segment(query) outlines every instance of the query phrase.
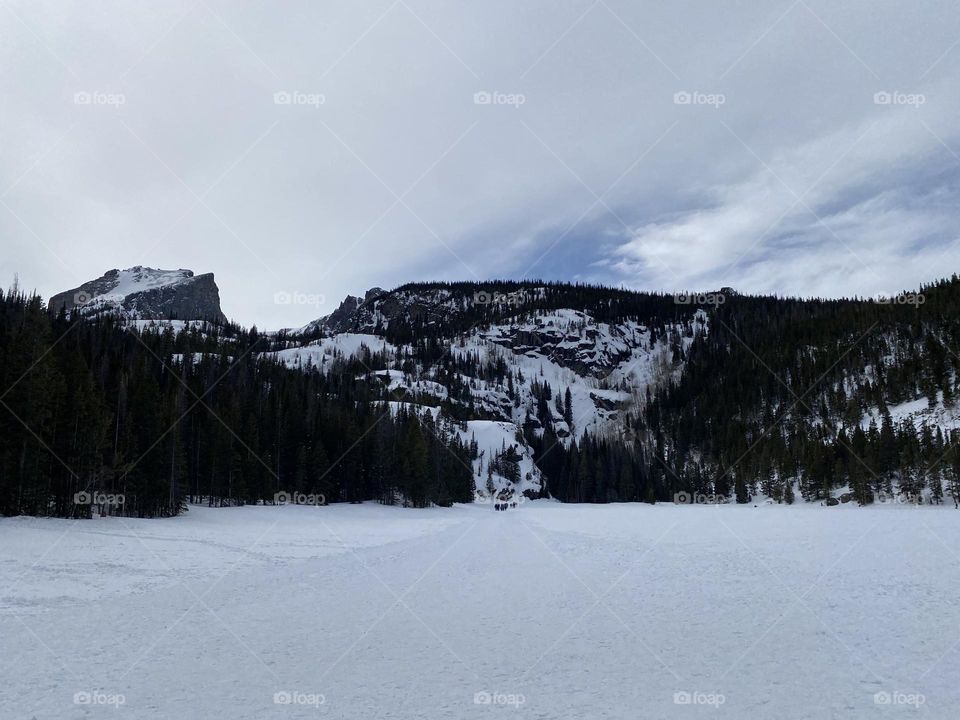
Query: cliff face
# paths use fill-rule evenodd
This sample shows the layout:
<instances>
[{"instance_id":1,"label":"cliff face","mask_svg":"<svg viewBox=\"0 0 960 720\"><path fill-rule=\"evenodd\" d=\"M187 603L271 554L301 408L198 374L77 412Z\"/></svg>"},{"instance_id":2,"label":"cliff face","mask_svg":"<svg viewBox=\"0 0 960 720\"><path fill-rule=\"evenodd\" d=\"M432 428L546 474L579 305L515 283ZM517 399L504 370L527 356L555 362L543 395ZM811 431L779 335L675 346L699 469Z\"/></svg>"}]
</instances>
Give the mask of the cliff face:
<instances>
[{"instance_id":1,"label":"cliff face","mask_svg":"<svg viewBox=\"0 0 960 720\"><path fill-rule=\"evenodd\" d=\"M356 296L348 295L333 312L314 321L296 331L296 333L311 333L321 329L330 332L343 332L350 328L353 324L360 308L366 306L373 299L377 298L386 292L381 288L375 287L366 291L363 298Z\"/></svg>"},{"instance_id":2,"label":"cliff face","mask_svg":"<svg viewBox=\"0 0 960 720\"><path fill-rule=\"evenodd\" d=\"M124 270L110 270L101 277L51 297L47 306L54 312L64 309L68 312L79 312L84 315L114 312L130 318L227 321L220 307L219 291L212 273L196 275L189 269L165 270L137 266Z\"/></svg>"}]
</instances>

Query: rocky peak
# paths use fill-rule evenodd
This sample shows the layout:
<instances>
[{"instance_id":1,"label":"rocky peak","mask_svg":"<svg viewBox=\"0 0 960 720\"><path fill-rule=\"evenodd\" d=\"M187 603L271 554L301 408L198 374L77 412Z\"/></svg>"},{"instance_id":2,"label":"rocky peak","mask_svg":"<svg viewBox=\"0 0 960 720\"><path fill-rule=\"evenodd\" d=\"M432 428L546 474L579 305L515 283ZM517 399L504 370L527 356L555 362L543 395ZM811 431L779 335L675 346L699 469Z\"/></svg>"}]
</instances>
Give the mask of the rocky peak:
<instances>
[{"instance_id":1,"label":"rocky peak","mask_svg":"<svg viewBox=\"0 0 960 720\"><path fill-rule=\"evenodd\" d=\"M333 312L310 323L299 330L300 333L309 333L321 328L328 331L341 332L351 328L360 308L369 302L383 295L387 292L377 286L366 291L363 297L348 295Z\"/></svg>"},{"instance_id":2,"label":"rocky peak","mask_svg":"<svg viewBox=\"0 0 960 720\"><path fill-rule=\"evenodd\" d=\"M332 329L348 322L352 318L363 301L360 297L349 295L340 303L337 309L321 320L321 326Z\"/></svg>"},{"instance_id":3,"label":"rocky peak","mask_svg":"<svg viewBox=\"0 0 960 720\"><path fill-rule=\"evenodd\" d=\"M166 319L227 321L220 307L219 291L212 273L196 275L190 269L162 270L138 265L124 270L112 269L99 278L84 283L78 287L57 294L50 298L48 306L51 311L58 312L62 309L87 315L102 313L116 313L132 319Z\"/></svg>"},{"instance_id":4,"label":"rocky peak","mask_svg":"<svg viewBox=\"0 0 960 720\"><path fill-rule=\"evenodd\" d=\"M386 291L379 287L375 287L366 291L363 301L366 302L376 297L385 293Z\"/></svg>"}]
</instances>

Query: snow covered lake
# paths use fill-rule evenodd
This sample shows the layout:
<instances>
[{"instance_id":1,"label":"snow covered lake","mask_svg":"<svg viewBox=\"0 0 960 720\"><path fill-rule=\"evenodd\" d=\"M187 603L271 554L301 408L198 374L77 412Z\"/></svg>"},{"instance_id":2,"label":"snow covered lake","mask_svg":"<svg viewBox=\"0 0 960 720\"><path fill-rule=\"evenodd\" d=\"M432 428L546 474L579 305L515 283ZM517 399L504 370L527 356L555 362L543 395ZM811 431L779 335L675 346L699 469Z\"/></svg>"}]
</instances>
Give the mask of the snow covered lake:
<instances>
[{"instance_id":1,"label":"snow covered lake","mask_svg":"<svg viewBox=\"0 0 960 720\"><path fill-rule=\"evenodd\" d=\"M148 718L257 720L275 718L786 718L960 717L960 513L951 508L774 506L564 505L539 500L504 513L485 505L425 510L362 506L193 508L182 517L160 520L109 519L81 521L26 518L0 519L0 719Z\"/></svg>"}]
</instances>

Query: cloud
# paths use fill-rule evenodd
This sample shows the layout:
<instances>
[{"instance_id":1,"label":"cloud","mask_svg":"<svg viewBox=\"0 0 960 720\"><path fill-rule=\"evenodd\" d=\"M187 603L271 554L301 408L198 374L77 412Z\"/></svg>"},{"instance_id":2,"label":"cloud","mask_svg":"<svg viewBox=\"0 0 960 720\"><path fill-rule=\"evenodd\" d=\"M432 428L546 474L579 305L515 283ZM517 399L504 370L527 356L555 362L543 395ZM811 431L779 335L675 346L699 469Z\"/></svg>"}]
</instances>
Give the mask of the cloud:
<instances>
[{"instance_id":1,"label":"cloud","mask_svg":"<svg viewBox=\"0 0 960 720\"><path fill-rule=\"evenodd\" d=\"M635 228L606 259L619 281L637 285L647 281L666 288L704 288L732 285L744 291L807 295L871 295L882 290L913 287L942 275L946 268L937 259L958 260L955 247L960 161L949 148L959 136L950 126L957 109L953 101L940 103L929 109L879 107L869 117L794 148L778 151L767 162L757 156L754 170L737 181L712 187L703 205ZM932 89L933 96L950 97L942 85ZM743 140L747 153L754 153Z\"/></svg>"},{"instance_id":2,"label":"cloud","mask_svg":"<svg viewBox=\"0 0 960 720\"><path fill-rule=\"evenodd\" d=\"M909 285L951 269L951 256L938 265L933 256L953 239L956 161L919 121L960 152L952 124L960 58L960 17L940 1L914 3L909 10L860 0L842 4L787 0L751 6L712 2L641 4L620 0L492 2L454 5L426 0L307 3L283 10L261 0L151 3L132 0L92 8L76 0L7 0L0 32L0 125L4 130L0 183L0 278L19 273L24 284L49 295L116 268L140 264L215 272L227 315L262 327L301 326L348 294L412 280L503 276L595 280L650 289L723 284L783 292L845 294L901 282ZM875 92L927 93L924 106L875 105ZM326 308L277 306L277 292L324 295ZM724 97L723 104L675 103L683 92ZM475 102L478 95L515 101Z\"/></svg>"}]
</instances>

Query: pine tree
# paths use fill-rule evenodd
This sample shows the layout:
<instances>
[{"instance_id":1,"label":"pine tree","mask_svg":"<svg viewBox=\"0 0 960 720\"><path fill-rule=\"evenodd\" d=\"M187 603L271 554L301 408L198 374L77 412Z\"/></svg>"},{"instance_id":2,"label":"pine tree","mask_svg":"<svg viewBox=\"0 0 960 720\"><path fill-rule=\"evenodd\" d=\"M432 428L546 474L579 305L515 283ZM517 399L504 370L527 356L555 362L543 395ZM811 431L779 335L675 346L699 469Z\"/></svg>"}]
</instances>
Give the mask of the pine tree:
<instances>
[{"instance_id":1,"label":"pine tree","mask_svg":"<svg viewBox=\"0 0 960 720\"><path fill-rule=\"evenodd\" d=\"M750 498L745 481L742 475L738 473L735 479L735 486L736 502L739 504L745 504L749 502Z\"/></svg>"},{"instance_id":2,"label":"pine tree","mask_svg":"<svg viewBox=\"0 0 960 720\"><path fill-rule=\"evenodd\" d=\"M784 491L783 496L785 504L791 505L795 502L795 497L792 480L787 479L784 486Z\"/></svg>"}]
</instances>

